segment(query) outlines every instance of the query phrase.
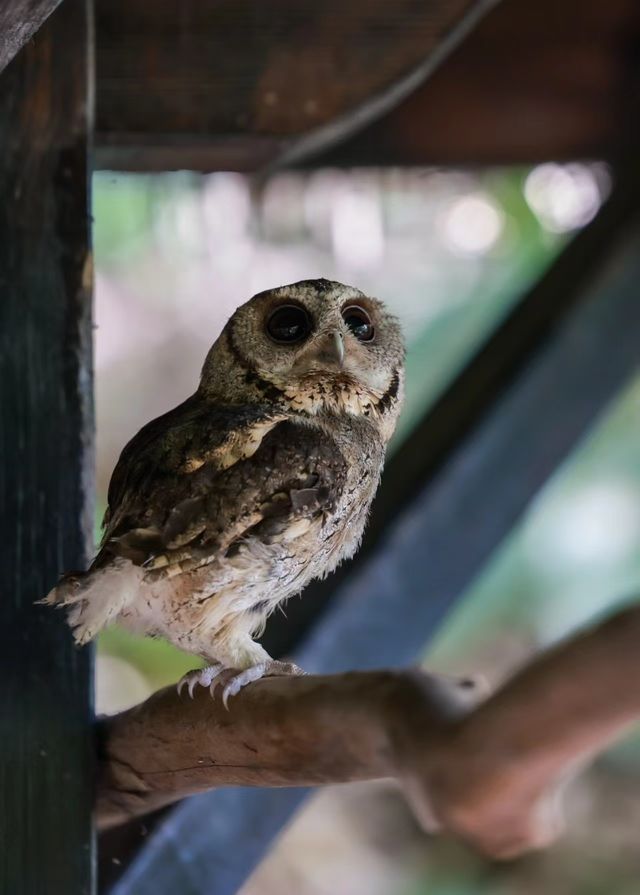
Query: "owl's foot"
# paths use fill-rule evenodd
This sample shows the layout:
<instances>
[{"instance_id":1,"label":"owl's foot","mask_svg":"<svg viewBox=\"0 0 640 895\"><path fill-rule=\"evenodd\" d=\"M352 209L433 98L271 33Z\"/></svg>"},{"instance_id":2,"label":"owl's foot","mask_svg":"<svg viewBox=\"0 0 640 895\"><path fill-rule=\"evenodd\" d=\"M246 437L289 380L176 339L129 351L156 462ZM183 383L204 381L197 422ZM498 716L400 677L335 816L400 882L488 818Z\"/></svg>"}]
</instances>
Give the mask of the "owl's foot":
<instances>
[{"instance_id":1,"label":"owl's foot","mask_svg":"<svg viewBox=\"0 0 640 895\"><path fill-rule=\"evenodd\" d=\"M252 682L268 676L284 676L291 675L295 676L307 674L303 670L293 663L269 659L243 670L225 667L222 663L215 663L186 673L177 684L178 694L186 685L192 699L196 685L208 687L213 697L218 686L223 686L222 697L224 706L228 709L228 701L230 697L237 694L243 687Z\"/></svg>"},{"instance_id":2,"label":"owl's foot","mask_svg":"<svg viewBox=\"0 0 640 895\"><path fill-rule=\"evenodd\" d=\"M255 665L243 670L229 669L220 672L209 687L213 696L217 687L222 684L222 700L224 705L228 710L228 701L230 697L235 695L248 684L264 677L275 676L297 676L307 674L303 670L293 663L269 659L269 660Z\"/></svg>"},{"instance_id":3,"label":"owl's foot","mask_svg":"<svg viewBox=\"0 0 640 895\"><path fill-rule=\"evenodd\" d=\"M177 685L177 689L179 696L186 685L190 696L193 699L194 688L198 685L205 687L211 688L213 682L220 674L224 670L224 666L220 663L216 663L202 668L193 670L185 674L180 680Z\"/></svg>"}]
</instances>

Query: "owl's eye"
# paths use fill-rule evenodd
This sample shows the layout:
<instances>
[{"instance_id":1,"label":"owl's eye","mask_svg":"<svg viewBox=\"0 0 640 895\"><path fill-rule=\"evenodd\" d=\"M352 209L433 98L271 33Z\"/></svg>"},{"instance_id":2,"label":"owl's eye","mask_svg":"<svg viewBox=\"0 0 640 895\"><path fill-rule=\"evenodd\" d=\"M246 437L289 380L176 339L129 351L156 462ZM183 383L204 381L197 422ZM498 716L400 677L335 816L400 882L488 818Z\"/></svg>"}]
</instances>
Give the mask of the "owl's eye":
<instances>
[{"instance_id":1,"label":"owl's eye","mask_svg":"<svg viewBox=\"0 0 640 895\"><path fill-rule=\"evenodd\" d=\"M283 305L274 310L269 317L266 325L267 333L277 343L294 343L302 341L310 334L312 327L311 321L306 311L298 305Z\"/></svg>"},{"instance_id":2,"label":"owl's eye","mask_svg":"<svg viewBox=\"0 0 640 895\"><path fill-rule=\"evenodd\" d=\"M364 342L372 341L375 332L374 327L368 314L364 309L358 306L349 306L343 310L342 315L346 325L357 339Z\"/></svg>"}]
</instances>

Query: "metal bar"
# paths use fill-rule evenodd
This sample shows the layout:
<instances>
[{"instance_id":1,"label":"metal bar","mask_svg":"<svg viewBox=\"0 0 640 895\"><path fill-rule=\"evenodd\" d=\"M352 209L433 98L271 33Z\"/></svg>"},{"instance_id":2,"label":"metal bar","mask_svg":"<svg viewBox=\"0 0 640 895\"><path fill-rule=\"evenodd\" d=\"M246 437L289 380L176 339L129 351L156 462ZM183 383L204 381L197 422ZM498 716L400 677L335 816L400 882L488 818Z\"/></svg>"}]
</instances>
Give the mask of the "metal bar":
<instances>
[{"instance_id":1,"label":"metal bar","mask_svg":"<svg viewBox=\"0 0 640 895\"><path fill-rule=\"evenodd\" d=\"M640 364L640 304L636 296L640 277L640 223L637 219L626 237L619 232L631 217L630 201L616 197L600 223L570 249L543 282L536 309L531 307L518 326L504 324L517 342L497 358L487 357L478 413L455 439L442 437L436 467L428 456L417 465L432 472L420 486L416 483L414 500L404 503L387 532L377 534L377 547L342 585L331 608L296 655L296 661L312 672L404 664L415 659L448 611L521 516L528 504ZM114 890L114 895L162 895L178 891L187 895L231 895L243 883L306 795L300 790L231 790L215 791L183 803L166 820ZM469 367L462 377L475 394L479 383L469 381ZM451 405L449 423L456 419L456 407ZM531 349L520 357L523 342ZM580 260L586 270L574 266Z\"/></svg>"},{"instance_id":2,"label":"metal bar","mask_svg":"<svg viewBox=\"0 0 640 895\"><path fill-rule=\"evenodd\" d=\"M90 16L86 0L66 0L31 42L0 76L0 293L0 498L2 587L0 609L0 892L16 895L44 895L53 891L75 895L93 891L93 841L91 815L93 794L92 663L90 650L77 651L62 616L33 602L45 595L64 569L83 567L90 553L92 538L92 501L91 262L87 149L91 125Z\"/></svg>"}]
</instances>

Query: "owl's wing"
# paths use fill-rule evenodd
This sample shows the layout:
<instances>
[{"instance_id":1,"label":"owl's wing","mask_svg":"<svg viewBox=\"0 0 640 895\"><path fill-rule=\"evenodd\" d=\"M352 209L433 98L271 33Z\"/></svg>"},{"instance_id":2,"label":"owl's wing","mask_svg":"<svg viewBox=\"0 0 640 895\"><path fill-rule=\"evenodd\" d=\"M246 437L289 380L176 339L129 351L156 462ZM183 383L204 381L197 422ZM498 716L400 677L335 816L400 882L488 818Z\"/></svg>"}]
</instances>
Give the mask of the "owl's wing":
<instances>
[{"instance_id":1,"label":"owl's wing","mask_svg":"<svg viewBox=\"0 0 640 895\"><path fill-rule=\"evenodd\" d=\"M145 545L144 534L136 541L136 531L120 537L118 543L138 551L138 556L128 555L150 570L161 570L161 574L177 574L207 563L216 556L229 555L248 537L252 536L266 544L291 539L303 533L314 520L332 511L343 493L347 478L347 464L335 442L320 431L291 421L279 421L264 435L256 451L224 469L204 465L194 474L189 492L183 499L174 502L161 529Z\"/></svg>"},{"instance_id":2,"label":"owl's wing","mask_svg":"<svg viewBox=\"0 0 640 895\"><path fill-rule=\"evenodd\" d=\"M109 555L127 555L127 545L130 541L134 555L132 532L138 531L140 541L157 539L157 532L162 530L172 510L176 505L201 493L203 472L209 477L232 466L255 451L266 433L285 417L263 406L212 406L195 394L177 407L147 424L124 448L112 476L108 491L108 504L104 519L104 533L101 551L93 565L98 564Z\"/></svg>"}]
</instances>

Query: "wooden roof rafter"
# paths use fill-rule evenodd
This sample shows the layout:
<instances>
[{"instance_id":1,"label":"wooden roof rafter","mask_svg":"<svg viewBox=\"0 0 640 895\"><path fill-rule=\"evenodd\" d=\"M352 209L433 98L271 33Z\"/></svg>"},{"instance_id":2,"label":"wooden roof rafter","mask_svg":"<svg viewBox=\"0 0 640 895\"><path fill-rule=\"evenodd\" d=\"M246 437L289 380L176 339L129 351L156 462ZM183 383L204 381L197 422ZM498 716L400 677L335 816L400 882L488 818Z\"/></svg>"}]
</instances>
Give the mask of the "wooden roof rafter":
<instances>
[{"instance_id":1,"label":"wooden roof rafter","mask_svg":"<svg viewBox=\"0 0 640 895\"><path fill-rule=\"evenodd\" d=\"M438 0L393 3L371 2L300 4L296 0L220 2L209 7L200 0L166 0L152 5L140 0L97 0L97 167L143 172L187 168L205 171L225 169L251 171L298 162L313 165L392 165L528 163L550 159L621 156L640 140L640 6L633 0L584 5L580 0L541 0L537 4Z\"/></svg>"},{"instance_id":2,"label":"wooden roof rafter","mask_svg":"<svg viewBox=\"0 0 640 895\"><path fill-rule=\"evenodd\" d=\"M302 4L297 0L225 0L211 5L198 0L165 0L151 5L144 0L96 0L97 104L96 137L97 167L141 171L189 168L200 170L257 170L273 163L284 164L333 146L392 108L425 81L498 0L400 0L390 6L385 0L353 0L348 5L336 0Z\"/></svg>"},{"instance_id":3,"label":"wooden roof rafter","mask_svg":"<svg viewBox=\"0 0 640 895\"><path fill-rule=\"evenodd\" d=\"M606 4L584 4L579 0L541 0L537 4L501 3L497 0L402 0L391 8L381 0L300 4L297 0L222 0L214 5L197 0L96 0L96 167L143 172L179 169L256 171L293 163L317 165L485 165L587 157L620 158L640 142L640 8L634 0L611 0ZM0 11L0 71L58 4L59 0L7 0Z\"/></svg>"}]
</instances>

